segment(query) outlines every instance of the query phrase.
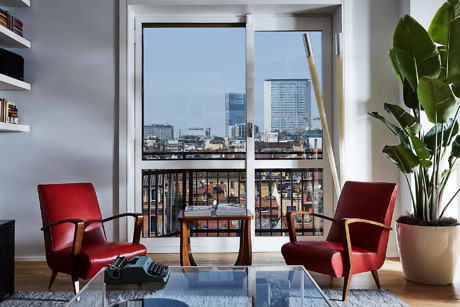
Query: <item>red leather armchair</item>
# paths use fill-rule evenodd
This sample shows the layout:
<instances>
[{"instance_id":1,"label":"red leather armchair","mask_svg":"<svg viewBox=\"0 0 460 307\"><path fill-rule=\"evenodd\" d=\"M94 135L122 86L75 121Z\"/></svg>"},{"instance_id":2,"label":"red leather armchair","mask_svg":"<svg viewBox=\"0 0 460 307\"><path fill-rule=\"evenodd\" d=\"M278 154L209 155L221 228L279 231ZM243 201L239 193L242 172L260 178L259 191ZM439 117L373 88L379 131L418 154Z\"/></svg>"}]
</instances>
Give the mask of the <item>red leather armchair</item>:
<instances>
[{"instance_id":1,"label":"red leather armchair","mask_svg":"<svg viewBox=\"0 0 460 307\"><path fill-rule=\"evenodd\" d=\"M102 219L99 206L94 188L91 183L73 183L69 184L61 184L39 185L38 190L43 227L47 264L53 270L49 286L51 288L58 272L62 272L71 275L75 294L79 291L78 278L87 279L92 277L103 267L108 265L116 256L120 255L128 257L146 255L146 248L139 243L143 220L142 214L128 213ZM133 243L107 242L103 223L125 216L130 216L136 219Z\"/></svg>"},{"instance_id":2,"label":"red leather armchair","mask_svg":"<svg viewBox=\"0 0 460 307\"><path fill-rule=\"evenodd\" d=\"M334 218L327 217L322 215L309 212L296 212L288 213L287 219L290 238L290 242L282 245L282 253L287 265L303 265L306 269L335 277L344 277L342 300L346 300L352 274L371 271L379 290L380 286L377 270L381 268L385 259L391 221L397 193L397 185L392 183L378 183L352 182L348 181L344 185L339 200ZM295 216L301 214L322 218L333 222L326 241L297 241L294 220Z\"/></svg>"}]
</instances>

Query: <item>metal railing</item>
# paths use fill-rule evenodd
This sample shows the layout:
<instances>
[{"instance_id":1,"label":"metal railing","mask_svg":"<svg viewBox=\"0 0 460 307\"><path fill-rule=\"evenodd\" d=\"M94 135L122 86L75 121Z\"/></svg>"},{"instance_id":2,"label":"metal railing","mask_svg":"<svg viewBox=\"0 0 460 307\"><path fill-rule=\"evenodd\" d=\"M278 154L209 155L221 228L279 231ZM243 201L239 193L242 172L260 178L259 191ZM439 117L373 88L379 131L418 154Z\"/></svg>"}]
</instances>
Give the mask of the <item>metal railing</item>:
<instances>
[{"instance_id":1,"label":"metal railing","mask_svg":"<svg viewBox=\"0 0 460 307\"><path fill-rule=\"evenodd\" d=\"M178 236L180 231L177 219L178 213L188 205L215 205L222 202L229 202L246 204L246 170L229 169L221 170L198 170L143 170L142 207L144 222L143 237L161 237ZM272 169L268 170L257 170L255 175L256 181L255 217L256 235L261 236L272 236L287 235L286 220L285 216L287 212L298 210L312 211L322 213L323 204L322 199L322 169ZM191 236L235 236L239 234L240 225L238 221L204 221L195 222L191 228ZM299 234L304 235L321 235L323 231L322 221L314 221L302 216L301 220L296 221L296 227Z\"/></svg>"}]
</instances>

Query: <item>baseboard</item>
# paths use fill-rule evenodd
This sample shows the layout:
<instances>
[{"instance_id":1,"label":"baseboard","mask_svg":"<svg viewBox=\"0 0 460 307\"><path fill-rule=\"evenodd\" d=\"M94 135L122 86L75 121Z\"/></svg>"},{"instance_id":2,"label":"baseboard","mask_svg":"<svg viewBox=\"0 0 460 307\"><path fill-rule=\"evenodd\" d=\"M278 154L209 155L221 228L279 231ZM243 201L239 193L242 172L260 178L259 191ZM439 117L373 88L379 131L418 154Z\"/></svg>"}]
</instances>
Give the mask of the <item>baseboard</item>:
<instances>
[{"instance_id":1,"label":"baseboard","mask_svg":"<svg viewBox=\"0 0 460 307\"><path fill-rule=\"evenodd\" d=\"M15 257L15 261L20 262L25 262L42 261L46 261L46 257L41 255L42 256L17 256Z\"/></svg>"}]
</instances>

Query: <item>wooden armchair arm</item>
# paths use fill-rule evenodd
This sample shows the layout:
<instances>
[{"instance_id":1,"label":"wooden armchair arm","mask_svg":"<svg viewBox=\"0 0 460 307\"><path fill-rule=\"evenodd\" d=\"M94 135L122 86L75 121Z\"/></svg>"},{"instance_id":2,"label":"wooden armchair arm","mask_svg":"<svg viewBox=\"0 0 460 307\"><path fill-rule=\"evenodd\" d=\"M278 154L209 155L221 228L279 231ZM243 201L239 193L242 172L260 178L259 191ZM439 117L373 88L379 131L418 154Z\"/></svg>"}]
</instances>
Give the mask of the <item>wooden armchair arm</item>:
<instances>
[{"instance_id":1,"label":"wooden armchair arm","mask_svg":"<svg viewBox=\"0 0 460 307\"><path fill-rule=\"evenodd\" d=\"M144 218L143 214L139 213L124 213L122 214L116 215L108 218L102 219L101 222L103 223L116 219L123 217L136 217L135 226L133 237L133 243L139 244L140 240L140 236L142 229Z\"/></svg>"},{"instance_id":2,"label":"wooden armchair arm","mask_svg":"<svg viewBox=\"0 0 460 307\"><path fill-rule=\"evenodd\" d=\"M332 218L319 214L311 212L301 211L296 211L294 212L288 212L287 215L287 220L290 242L296 242L296 234L294 221L294 217L297 215L309 215L315 217L321 218L334 222L338 222Z\"/></svg>"},{"instance_id":3,"label":"wooden armchair arm","mask_svg":"<svg viewBox=\"0 0 460 307\"><path fill-rule=\"evenodd\" d=\"M387 230L392 230L392 227L375 221L359 218L344 218L340 220L341 225L342 224L346 224L348 228L349 223L350 224L355 223L365 223L377 226L383 228Z\"/></svg>"},{"instance_id":4,"label":"wooden armchair arm","mask_svg":"<svg viewBox=\"0 0 460 307\"><path fill-rule=\"evenodd\" d=\"M77 224L81 222L84 222L80 219L64 219L66 220L62 220L51 223L48 224L43 226L41 229L43 231L47 230L52 227L60 224L67 223L72 223L76 225Z\"/></svg>"},{"instance_id":5,"label":"wooden armchair arm","mask_svg":"<svg viewBox=\"0 0 460 307\"><path fill-rule=\"evenodd\" d=\"M353 271L353 262L351 242L350 234L349 229L349 225L353 223L365 223L377 226L389 231L389 230L393 229L389 226L375 221L365 219L357 218L344 218L339 221L342 229L342 235L344 250L344 268L347 270Z\"/></svg>"},{"instance_id":6,"label":"wooden armchair arm","mask_svg":"<svg viewBox=\"0 0 460 307\"><path fill-rule=\"evenodd\" d=\"M67 220L62 220L47 224L40 229L43 231L49 230L52 227L62 224L67 223L73 223L75 226L74 234L74 238L72 248L72 253L74 256L78 254L79 254L81 247L83 237L84 227L85 225L83 221L79 219L65 219Z\"/></svg>"}]
</instances>

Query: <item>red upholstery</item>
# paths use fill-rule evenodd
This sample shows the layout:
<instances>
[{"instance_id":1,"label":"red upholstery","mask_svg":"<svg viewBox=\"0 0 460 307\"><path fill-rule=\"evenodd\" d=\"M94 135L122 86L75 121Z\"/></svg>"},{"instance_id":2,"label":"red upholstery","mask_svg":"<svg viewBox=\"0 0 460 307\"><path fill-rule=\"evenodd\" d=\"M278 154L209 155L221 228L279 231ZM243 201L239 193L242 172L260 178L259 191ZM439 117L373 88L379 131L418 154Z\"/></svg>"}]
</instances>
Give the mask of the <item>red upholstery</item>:
<instances>
[{"instance_id":1,"label":"red upholstery","mask_svg":"<svg viewBox=\"0 0 460 307\"><path fill-rule=\"evenodd\" d=\"M338 221L344 218L362 218L390 225L394 208L397 192L397 185L390 183L377 183L353 182L347 181L343 187L337 207L334 220ZM344 259L342 231L337 223L333 223L326 241L304 241L290 242L283 245L282 254L287 264L294 265L304 265L306 269L337 277L342 277L344 272L343 263ZM352 223L350 227L350 236L352 245L353 261L353 274L367 271L378 270L383 264L386 254L389 232L377 226L361 223Z\"/></svg>"},{"instance_id":2,"label":"red upholstery","mask_svg":"<svg viewBox=\"0 0 460 307\"><path fill-rule=\"evenodd\" d=\"M85 225L83 240L80 253L77 257L77 264L73 263L72 249L74 238L74 224L68 223L57 225L48 230L44 231L45 244L47 263L52 270L70 274L77 272L80 278L87 279L92 277L103 267L108 265L118 254L128 257L146 255L146 250L144 245L128 243L108 243L102 222L95 222ZM67 219L80 219L86 222L102 219L94 187L91 183L73 183L67 184L38 185L38 189L43 225Z\"/></svg>"}]
</instances>

